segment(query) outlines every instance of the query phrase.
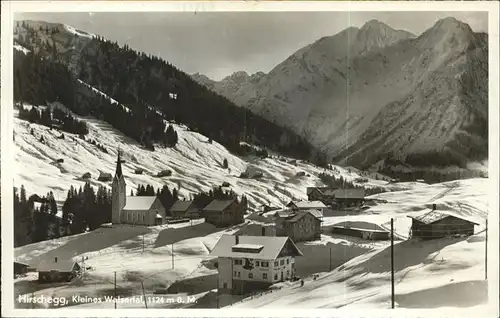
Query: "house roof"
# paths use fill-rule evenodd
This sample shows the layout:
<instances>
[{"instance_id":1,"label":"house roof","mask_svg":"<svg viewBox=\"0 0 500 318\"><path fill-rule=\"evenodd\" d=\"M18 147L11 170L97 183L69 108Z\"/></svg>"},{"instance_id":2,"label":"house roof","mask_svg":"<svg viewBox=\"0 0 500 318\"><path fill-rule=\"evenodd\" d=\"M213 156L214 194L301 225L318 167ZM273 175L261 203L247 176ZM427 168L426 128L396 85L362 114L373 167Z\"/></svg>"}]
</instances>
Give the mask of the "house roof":
<instances>
[{"instance_id":1,"label":"house roof","mask_svg":"<svg viewBox=\"0 0 500 318\"><path fill-rule=\"evenodd\" d=\"M127 196L126 199L126 204L123 210L149 210L154 202L157 198L156 196Z\"/></svg>"},{"instance_id":2,"label":"house roof","mask_svg":"<svg viewBox=\"0 0 500 318\"><path fill-rule=\"evenodd\" d=\"M476 225L478 225L478 223L472 221L465 218L454 215L444 211L441 211L428 209L425 212L420 214L416 216L407 216L410 218L416 220L425 224L432 224L448 217L453 217L464 220L468 222L470 222Z\"/></svg>"},{"instance_id":3,"label":"house roof","mask_svg":"<svg viewBox=\"0 0 500 318\"><path fill-rule=\"evenodd\" d=\"M221 211L225 210L228 206L234 202L234 200L214 200L208 204L203 210L208 211Z\"/></svg>"},{"instance_id":4,"label":"house roof","mask_svg":"<svg viewBox=\"0 0 500 318\"><path fill-rule=\"evenodd\" d=\"M23 266L30 267L30 265L26 263L18 261L14 261L14 264L18 264Z\"/></svg>"},{"instance_id":5,"label":"house roof","mask_svg":"<svg viewBox=\"0 0 500 318\"><path fill-rule=\"evenodd\" d=\"M193 201L189 201L177 200L172 206L170 210L172 211L179 212L184 212L188 210L191 205L192 205Z\"/></svg>"},{"instance_id":6,"label":"house roof","mask_svg":"<svg viewBox=\"0 0 500 318\"><path fill-rule=\"evenodd\" d=\"M39 272L57 271L62 272L71 272L76 263L75 261L71 260L58 260L56 263L53 259L52 261L43 261L38 265L37 270Z\"/></svg>"},{"instance_id":7,"label":"house roof","mask_svg":"<svg viewBox=\"0 0 500 318\"><path fill-rule=\"evenodd\" d=\"M350 189L338 189L334 191L335 193L335 198L340 199L363 199L365 196L365 189L357 189L354 188Z\"/></svg>"},{"instance_id":8,"label":"house roof","mask_svg":"<svg viewBox=\"0 0 500 318\"><path fill-rule=\"evenodd\" d=\"M292 203L299 208L304 209L308 208L312 209L317 208L326 208L326 205L324 204L320 201L301 201L297 202Z\"/></svg>"},{"instance_id":9,"label":"house roof","mask_svg":"<svg viewBox=\"0 0 500 318\"><path fill-rule=\"evenodd\" d=\"M299 256L303 255L302 253L293 242L287 237L257 236L239 236L239 242L237 246L246 245L259 245L264 247L257 253L239 252L233 252L232 247L236 245L236 237L232 235L223 234L210 254L210 256L240 258L253 258L267 260L275 260L287 242L290 242Z\"/></svg>"}]
</instances>

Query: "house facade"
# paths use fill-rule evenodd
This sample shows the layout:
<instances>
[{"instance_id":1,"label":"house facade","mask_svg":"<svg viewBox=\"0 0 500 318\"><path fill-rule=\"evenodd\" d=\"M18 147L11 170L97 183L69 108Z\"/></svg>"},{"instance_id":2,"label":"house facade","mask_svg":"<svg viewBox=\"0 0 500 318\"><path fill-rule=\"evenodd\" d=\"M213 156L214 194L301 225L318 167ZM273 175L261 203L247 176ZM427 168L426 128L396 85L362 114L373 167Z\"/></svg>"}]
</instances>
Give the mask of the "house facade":
<instances>
[{"instance_id":1,"label":"house facade","mask_svg":"<svg viewBox=\"0 0 500 318\"><path fill-rule=\"evenodd\" d=\"M225 227L243 223L244 221L245 208L235 200L214 200L206 206L203 210L202 214L205 218L205 222L211 224L215 225L217 227Z\"/></svg>"},{"instance_id":2,"label":"house facade","mask_svg":"<svg viewBox=\"0 0 500 318\"><path fill-rule=\"evenodd\" d=\"M291 279L295 274L295 257L303 255L291 239L287 237L255 236L243 236L223 235L215 246L210 255L217 257L218 271L218 293L234 294L246 294L259 290L263 290L275 283Z\"/></svg>"},{"instance_id":3,"label":"house facade","mask_svg":"<svg viewBox=\"0 0 500 318\"><path fill-rule=\"evenodd\" d=\"M474 228L477 223L454 216L447 213L434 210L432 210L417 216L408 216L412 219L411 234L411 238L428 239L435 239L449 236L462 235L469 236L474 234Z\"/></svg>"},{"instance_id":4,"label":"house facade","mask_svg":"<svg viewBox=\"0 0 500 318\"><path fill-rule=\"evenodd\" d=\"M38 281L41 283L66 282L70 281L77 276L81 268L77 263L71 260L59 260L56 256L52 262L48 261L42 261L37 268L38 276Z\"/></svg>"},{"instance_id":5,"label":"house facade","mask_svg":"<svg viewBox=\"0 0 500 318\"><path fill-rule=\"evenodd\" d=\"M165 208L157 196L126 196L126 183L122 171L120 155L119 153L118 156L116 170L112 185L112 224L128 224L149 226L163 224L166 216Z\"/></svg>"},{"instance_id":6,"label":"house facade","mask_svg":"<svg viewBox=\"0 0 500 318\"><path fill-rule=\"evenodd\" d=\"M310 210L308 211L297 211L288 212L284 211L275 214L275 222L276 236L283 236L291 238L294 242L309 241L316 240L321 238L321 222L322 224L321 215L316 211Z\"/></svg>"}]
</instances>

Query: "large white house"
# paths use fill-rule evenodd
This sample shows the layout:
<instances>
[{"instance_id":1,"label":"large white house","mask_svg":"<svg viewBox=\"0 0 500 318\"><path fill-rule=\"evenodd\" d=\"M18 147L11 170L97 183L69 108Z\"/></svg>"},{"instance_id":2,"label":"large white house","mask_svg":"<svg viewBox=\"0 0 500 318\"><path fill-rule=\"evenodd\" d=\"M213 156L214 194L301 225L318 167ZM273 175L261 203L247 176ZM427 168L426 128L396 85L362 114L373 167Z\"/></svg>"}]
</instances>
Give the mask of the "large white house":
<instances>
[{"instance_id":1,"label":"large white house","mask_svg":"<svg viewBox=\"0 0 500 318\"><path fill-rule=\"evenodd\" d=\"M120 153L118 153L117 165L115 175L112 184L112 223L117 224L155 225L162 224L166 214L165 208L157 196L126 196L126 183L122 171Z\"/></svg>"},{"instance_id":2,"label":"large white house","mask_svg":"<svg viewBox=\"0 0 500 318\"><path fill-rule=\"evenodd\" d=\"M290 238L286 237L258 236L243 236L223 235L209 255L218 257L218 293L245 294L257 290L266 288L275 283L289 279L295 275L295 257L304 255L302 253Z\"/></svg>"}]
</instances>

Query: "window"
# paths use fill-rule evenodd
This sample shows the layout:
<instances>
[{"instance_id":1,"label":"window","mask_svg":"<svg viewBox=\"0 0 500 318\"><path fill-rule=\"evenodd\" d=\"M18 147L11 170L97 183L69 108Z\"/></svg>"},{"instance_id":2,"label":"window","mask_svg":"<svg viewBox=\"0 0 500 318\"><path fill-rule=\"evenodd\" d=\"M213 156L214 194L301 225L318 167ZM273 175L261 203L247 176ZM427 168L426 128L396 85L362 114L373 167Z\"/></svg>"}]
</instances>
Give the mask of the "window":
<instances>
[{"instance_id":1,"label":"window","mask_svg":"<svg viewBox=\"0 0 500 318\"><path fill-rule=\"evenodd\" d=\"M240 277L241 275L242 274L238 271L234 271L234 277Z\"/></svg>"},{"instance_id":2,"label":"window","mask_svg":"<svg viewBox=\"0 0 500 318\"><path fill-rule=\"evenodd\" d=\"M284 260L280 260L280 265L284 265L285 260L284 262Z\"/></svg>"},{"instance_id":3,"label":"window","mask_svg":"<svg viewBox=\"0 0 500 318\"><path fill-rule=\"evenodd\" d=\"M277 261L276 262L275 260L274 265L276 268L279 264L279 262Z\"/></svg>"},{"instance_id":4,"label":"window","mask_svg":"<svg viewBox=\"0 0 500 318\"><path fill-rule=\"evenodd\" d=\"M290 259L287 259L287 264L291 263L290 262Z\"/></svg>"},{"instance_id":5,"label":"window","mask_svg":"<svg viewBox=\"0 0 500 318\"><path fill-rule=\"evenodd\" d=\"M259 267L260 266L260 262L258 261L256 261L256 267Z\"/></svg>"},{"instance_id":6,"label":"window","mask_svg":"<svg viewBox=\"0 0 500 318\"><path fill-rule=\"evenodd\" d=\"M234 262L235 265L242 265L243 263L244 262L240 259L235 259Z\"/></svg>"},{"instance_id":7,"label":"window","mask_svg":"<svg viewBox=\"0 0 500 318\"><path fill-rule=\"evenodd\" d=\"M267 273L263 273L263 279L267 279L268 276Z\"/></svg>"},{"instance_id":8,"label":"window","mask_svg":"<svg viewBox=\"0 0 500 318\"><path fill-rule=\"evenodd\" d=\"M278 279L278 275L276 273L274 276L274 280L277 280Z\"/></svg>"},{"instance_id":9,"label":"window","mask_svg":"<svg viewBox=\"0 0 500 318\"><path fill-rule=\"evenodd\" d=\"M251 279L253 278L253 273L249 273L248 277Z\"/></svg>"},{"instance_id":10,"label":"window","mask_svg":"<svg viewBox=\"0 0 500 318\"><path fill-rule=\"evenodd\" d=\"M261 267L269 267L269 262L261 262Z\"/></svg>"},{"instance_id":11,"label":"window","mask_svg":"<svg viewBox=\"0 0 500 318\"><path fill-rule=\"evenodd\" d=\"M288 277L290 272L288 269L286 273L287 277Z\"/></svg>"}]
</instances>

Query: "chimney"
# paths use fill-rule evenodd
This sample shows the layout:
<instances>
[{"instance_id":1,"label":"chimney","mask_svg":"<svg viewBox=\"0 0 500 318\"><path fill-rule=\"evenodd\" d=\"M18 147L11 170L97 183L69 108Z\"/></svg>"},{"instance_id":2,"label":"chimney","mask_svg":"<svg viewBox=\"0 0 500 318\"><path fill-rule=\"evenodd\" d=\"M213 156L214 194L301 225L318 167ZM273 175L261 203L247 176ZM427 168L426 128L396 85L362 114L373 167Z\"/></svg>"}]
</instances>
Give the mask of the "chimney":
<instances>
[{"instance_id":1,"label":"chimney","mask_svg":"<svg viewBox=\"0 0 500 318\"><path fill-rule=\"evenodd\" d=\"M236 245L239 244L239 235L235 235L235 240L236 242L235 243Z\"/></svg>"},{"instance_id":2,"label":"chimney","mask_svg":"<svg viewBox=\"0 0 500 318\"><path fill-rule=\"evenodd\" d=\"M436 209L436 204L433 204L432 206L432 210L435 211Z\"/></svg>"},{"instance_id":3,"label":"chimney","mask_svg":"<svg viewBox=\"0 0 500 318\"><path fill-rule=\"evenodd\" d=\"M54 259L55 264L56 263L57 263L58 258L56 256Z\"/></svg>"},{"instance_id":4,"label":"chimney","mask_svg":"<svg viewBox=\"0 0 500 318\"><path fill-rule=\"evenodd\" d=\"M263 225L261 228L262 236L265 236L265 228Z\"/></svg>"}]
</instances>

